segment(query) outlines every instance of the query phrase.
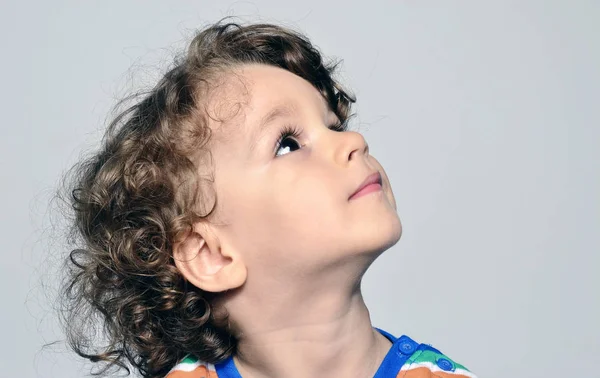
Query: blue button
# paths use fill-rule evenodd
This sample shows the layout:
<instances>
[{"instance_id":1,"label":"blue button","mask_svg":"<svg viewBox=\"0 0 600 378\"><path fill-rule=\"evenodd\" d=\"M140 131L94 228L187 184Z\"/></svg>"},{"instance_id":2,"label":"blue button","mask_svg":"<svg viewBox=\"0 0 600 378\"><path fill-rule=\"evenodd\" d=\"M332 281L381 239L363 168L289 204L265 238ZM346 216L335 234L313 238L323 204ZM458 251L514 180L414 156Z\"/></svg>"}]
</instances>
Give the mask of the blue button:
<instances>
[{"instance_id":1,"label":"blue button","mask_svg":"<svg viewBox=\"0 0 600 378\"><path fill-rule=\"evenodd\" d=\"M436 362L439 368L440 368L445 371L452 371L454 368L452 362L445 358L439 358Z\"/></svg>"},{"instance_id":2,"label":"blue button","mask_svg":"<svg viewBox=\"0 0 600 378\"><path fill-rule=\"evenodd\" d=\"M408 341L402 341L398 343L398 348L401 353L407 355L412 355L416 349L416 344L412 343Z\"/></svg>"}]
</instances>

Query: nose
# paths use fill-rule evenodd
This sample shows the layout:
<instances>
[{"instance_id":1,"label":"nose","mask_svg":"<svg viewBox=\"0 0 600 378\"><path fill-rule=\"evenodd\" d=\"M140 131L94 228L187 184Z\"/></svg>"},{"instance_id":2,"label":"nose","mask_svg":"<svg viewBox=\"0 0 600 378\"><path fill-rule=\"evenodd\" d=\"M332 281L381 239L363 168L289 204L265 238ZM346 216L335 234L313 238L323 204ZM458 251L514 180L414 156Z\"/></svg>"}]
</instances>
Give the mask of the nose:
<instances>
[{"instance_id":1,"label":"nose","mask_svg":"<svg viewBox=\"0 0 600 378\"><path fill-rule=\"evenodd\" d=\"M336 150L336 161L343 165L350 161L358 159L366 159L369 153L369 146L362 134L354 131L346 131L339 134L341 137Z\"/></svg>"}]
</instances>

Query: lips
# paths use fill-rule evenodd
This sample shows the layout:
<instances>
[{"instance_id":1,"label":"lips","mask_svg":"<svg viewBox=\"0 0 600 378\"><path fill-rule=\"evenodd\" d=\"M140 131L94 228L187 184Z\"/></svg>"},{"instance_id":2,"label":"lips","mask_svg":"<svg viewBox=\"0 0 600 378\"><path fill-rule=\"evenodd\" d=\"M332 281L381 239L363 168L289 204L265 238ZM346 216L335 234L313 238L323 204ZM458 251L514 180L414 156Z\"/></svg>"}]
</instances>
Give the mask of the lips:
<instances>
[{"instance_id":1,"label":"lips","mask_svg":"<svg viewBox=\"0 0 600 378\"><path fill-rule=\"evenodd\" d=\"M367 177L359 186L355 191L348 199L351 199L357 196L357 195L377 190L381 189L382 181L381 175L379 172L375 172Z\"/></svg>"}]
</instances>

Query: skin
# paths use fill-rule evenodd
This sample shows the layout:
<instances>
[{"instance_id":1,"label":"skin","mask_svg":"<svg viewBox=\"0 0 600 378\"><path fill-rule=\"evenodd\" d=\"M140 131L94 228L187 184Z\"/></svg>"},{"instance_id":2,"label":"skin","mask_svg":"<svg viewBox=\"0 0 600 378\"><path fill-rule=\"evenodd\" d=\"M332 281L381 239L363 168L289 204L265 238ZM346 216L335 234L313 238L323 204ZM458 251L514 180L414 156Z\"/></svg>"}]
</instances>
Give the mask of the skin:
<instances>
[{"instance_id":1,"label":"skin","mask_svg":"<svg viewBox=\"0 0 600 378\"><path fill-rule=\"evenodd\" d=\"M367 143L361 134L353 131L340 132L327 128L338 121L319 92L307 81L285 70L271 66L252 64L238 67L225 77L208 104L213 134L210 150L214 164L214 190L218 201L214 220L196 224L193 233L174 247L175 263L187 280L203 290L222 293L217 307L228 312L233 331L239 339L239 348L234 361L243 377L372 377L392 344L373 329L360 289L362 276L375 258L399 240L402 230L394 196L384 169L369 152ZM377 171L382 175L382 190L349 201L350 196L368 175ZM279 104L287 104L295 110L271 121L259 138L255 137L262 117ZM298 138L288 137L281 148L276 148L281 129L289 123L302 131Z\"/></svg>"}]
</instances>

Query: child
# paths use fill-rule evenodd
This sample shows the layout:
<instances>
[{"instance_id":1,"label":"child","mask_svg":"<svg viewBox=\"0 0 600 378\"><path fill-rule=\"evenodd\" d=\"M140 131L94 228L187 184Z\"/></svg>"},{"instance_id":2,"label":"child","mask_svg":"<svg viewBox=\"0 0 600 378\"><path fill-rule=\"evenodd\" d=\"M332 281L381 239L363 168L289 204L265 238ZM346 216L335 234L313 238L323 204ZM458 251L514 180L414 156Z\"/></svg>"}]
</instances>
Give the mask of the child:
<instances>
[{"instance_id":1,"label":"child","mask_svg":"<svg viewBox=\"0 0 600 378\"><path fill-rule=\"evenodd\" d=\"M72 190L73 226L85 247L71 251L69 280L66 287L67 316L64 320L70 344L79 354L94 362L104 362L102 372L131 365L144 377L192 378L273 377L475 377L472 373L432 347L373 328L360 289L361 277L377 256L400 240L401 226L389 180L360 133L347 130L351 104L356 100L332 78L335 66L325 64L318 50L301 34L271 24L236 25L219 22L196 35L185 54L152 91L110 123L101 151L76 166ZM107 344L94 350L85 332L99 317Z\"/></svg>"}]
</instances>

